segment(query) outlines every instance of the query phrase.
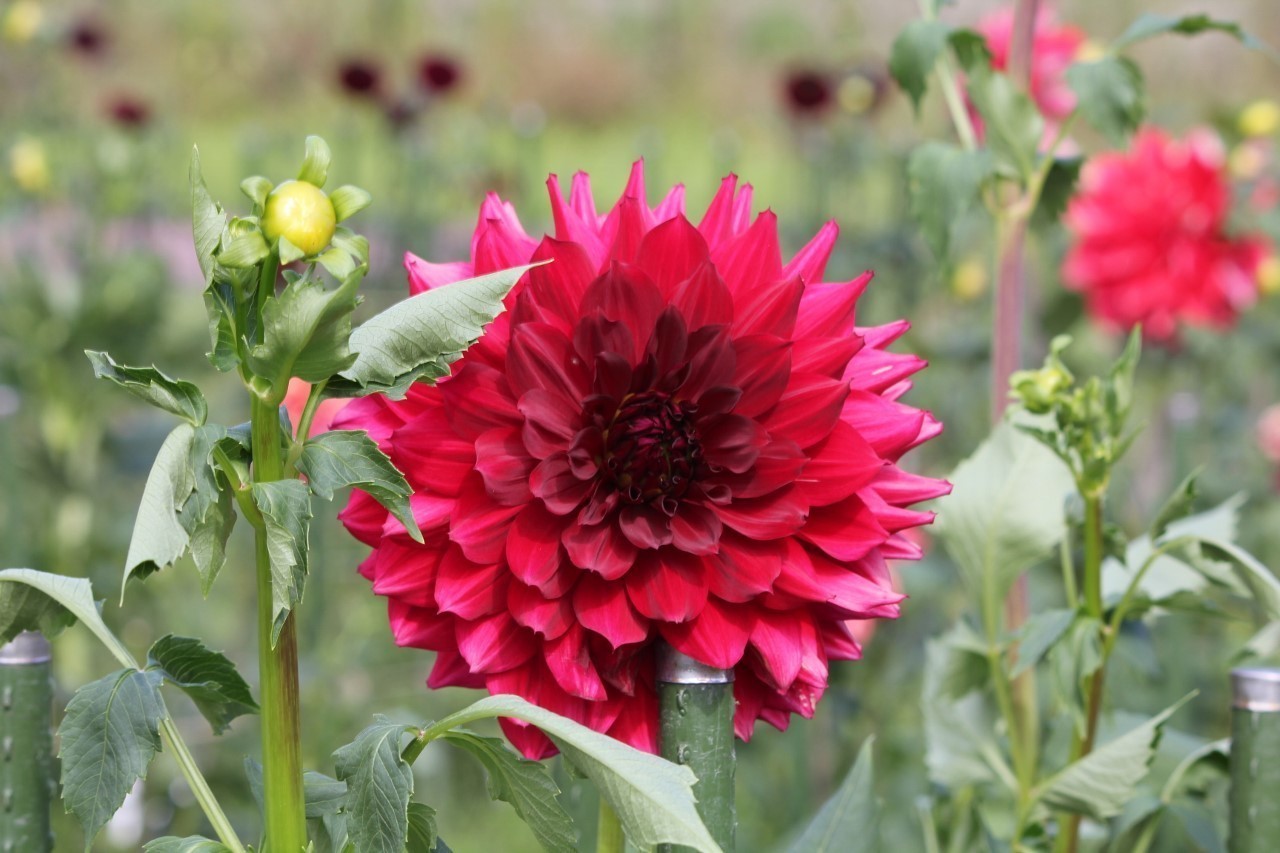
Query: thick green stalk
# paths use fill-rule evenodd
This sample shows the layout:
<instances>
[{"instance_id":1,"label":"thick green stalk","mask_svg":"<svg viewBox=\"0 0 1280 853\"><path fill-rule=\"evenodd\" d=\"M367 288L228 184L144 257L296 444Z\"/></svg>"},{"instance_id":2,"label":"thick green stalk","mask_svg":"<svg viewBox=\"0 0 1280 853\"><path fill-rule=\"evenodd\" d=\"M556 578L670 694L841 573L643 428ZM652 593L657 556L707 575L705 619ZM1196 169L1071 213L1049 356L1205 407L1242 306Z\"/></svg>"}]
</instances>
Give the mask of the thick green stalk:
<instances>
[{"instance_id":1,"label":"thick green stalk","mask_svg":"<svg viewBox=\"0 0 1280 853\"><path fill-rule=\"evenodd\" d=\"M734 794L735 764L733 673L704 665L664 645L659 646L657 685L660 707L659 752L664 758L690 768L698 779L693 789L699 814L711 835L725 853L732 853L735 847L736 813ZM669 847L664 849L684 851L683 847Z\"/></svg>"},{"instance_id":2,"label":"thick green stalk","mask_svg":"<svg viewBox=\"0 0 1280 853\"><path fill-rule=\"evenodd\" d=\"M622 827L616 814L605 799L601 797L599 801L596 853L625 853L626 845L625 837Z\"/></svg>"},{"instance_id":3,"label":"thick green stalk","mask_svg":"<svg viewBox=\"0 0 1280 853\"><path fill-rule=\"evenodd\" d=\"M52 714L52 688L49 644L39 633L21 633L10 643L0 648L0 806L0 849L41 853L52 850L53 840L50 824L50 806L54 783L51 728Z\"/></svg>"},{"instance_id":4,"label":"thick green stalk","mask_svg":"<svg viewBox=\"0 0 1280 853\"><path fill-rule=\"evenodd\" d=\"M1280 837L1280 803L1275 795L1280 788L1280 669L1237 669L1232 672L1233 693L1231 767L1229 852L1237 853L1271 853Z\"/></svg>"},{"instance_id":5,"label":"thick green stalk","mask_svg":"<svg viewBox=\"0 0 1280 853\"><path fill-rule=\"evenodd\" d=\"M301 759L299 691L295 616L291 612L282 627L275 648L271 644L274 616L270 559L265 527L255 527L258 600L258 618L265 832L267 853L297 853L307 845ZM252 396L252 417L253 481L260 483L281 480L283 468L278 407Z\"/></svg>"}]
</instances>

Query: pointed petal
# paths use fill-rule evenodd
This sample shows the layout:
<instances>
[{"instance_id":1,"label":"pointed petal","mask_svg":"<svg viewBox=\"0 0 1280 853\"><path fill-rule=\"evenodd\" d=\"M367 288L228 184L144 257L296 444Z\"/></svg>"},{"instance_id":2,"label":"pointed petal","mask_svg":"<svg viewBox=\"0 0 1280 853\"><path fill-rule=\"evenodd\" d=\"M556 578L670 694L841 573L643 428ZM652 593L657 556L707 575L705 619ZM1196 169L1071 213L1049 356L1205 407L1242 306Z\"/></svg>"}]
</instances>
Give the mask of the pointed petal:
<instances>
[{"instance_id":1,"label":"pointed petal","mask_svg":"<svg viewBox=\"0 0 1280 853\"><path fill-rule=\"evenodd\" d=\"M710 256L706 241L693 225L680 215L658 225L644 235L636 255L636 266L643 270L666 298L670 298L679 284L689 278L700 267L709 262Z\"/></svg>"},{"instance_id":2,"label":"pointed petal","mask_svg":"<svg viewBox=\"0 0 1280 853\"><path fill-rule=\"evenodd\" d=\"M848 282L825 284L817 283L807 284L800 302L794 331L796 338L809 337L846 337L853 334L856 303L872 279L873 273L868 271Z\"/></svg>"},{"instance_id":3,"label":"pointed petal","mask_svg":"<svg viewBox=\"0 0 1280 853\"><path fill-rule=\"evenodd\" d=\"M590 701L601 701L607 699L607 692L593 663L586 642L585 630L575 623L561 636L544 644L543 651L546 663L560 688L569 694Z\"/></svg>"},{"instance_id":4,"label":"pointed petal","mask_svg":"<svg viewBox=\"0 0 1280 853\"><path fill-rule=\"evenodd\" d=\"M573 472L566 452L560 452L548 457L540 462L533 470L530 476L529 487L533 495L539 497L550 511L558 515L566 515L576 510L587 498L595 483L591 481L579 479Z\"/></svg>"},{"instance_id":5,"label":"pointed petal","mask_svg":"<svg viewBox=\"0 0 1280 853\"><path fill-rule=\"evenodd\" d=\"M506 606L507 590L506 572L499 564L483 565L468 560L457 547L446 549L440 562L436 577L435 602L441 612L453 614L463 619L479 619L504 610Z\"/></svg>"},{"instance_id":6,"label":"pointed petal","mask_svg":"<svg viewBox=\"0 0 1280 853\"><path fill-rule=\"evenodd\" d=\"M830 506L816 507L811 510L809 519L800 533L801 538L817 546L834 559L847 562L857 560L889 538L889 532L879 522L875 515L860 498L854 496Z\"/></svg>"},{"instance_id":7,"label":"pointed petal","mask_svg":"<svg viewBox=\"0 0 1280 853\"><path fill-rule=\"evenodd\" d=\"M847 423L838 420L829 436L808 450L809 460L797 480L797 484L811 506L828 505L845 499L869 483L889 464Z\"/></svg>"},{"instance_id":8,"label":"pointed petal","mask_svg":"<svg viewBox=\"0 0 1280 853\"><path fill-rule=\"evenodd\" d=\"M709 666L725 669L734 668L741 661L756 619L751 608L730 605L710 598L697 618L678 624L661 626L662 635L675 649Z\"/></svg>"},{"instance_id":9,"label":"pointed petal","mask_svg":"<svg viewBox=\"0 0 1280 853\"><path fill-rule=\"evenodd\" d=\"M475 466L476 454L472 442L456 435L443 408L439 406L431 406L392 434L390 458L416 491L426 489L438 494L455 497L459 494L462 481Z\"/></svg>"},{"instance_id":10,"label":"pointed petal","mask_svg":"<svg viewBox=\"0 0 1280 853\"><path fill-rule=\"evenodd\" d=\"M460 370L447 381L437 386L447 412L450 425L459 436L472 440L490 429L505 426L519 426L522 421L505 376L493 367L466 358Z\"/></svg>"},{"instance_id":11,"label":"pointed petal","mask_svg":"<svg viewBox=\"0 0 1280 853\"><path fill-rule=\"evenodd\" d=\"M807 285L823 281L826 266L839 234L839 227L835 221L827 221L817 233L792 259L784 269L784 275L789 277L795 275L800 276Z\"/></svg>"},{"instance_id":12,"label":"pointed petal","mask_svg":"<svg viewBox=\"0 0 1280 853\"><path fill-rule=\"evenodd\" d=\"M406 252L403 261L407 274L410 294L415 295L421 292L472 277L474 273L474 265L469 262L457 262L438 264L429 262L410 252Z\"/></svg>"},{"instance_id":13,"label":"pointed petal","mask_svg":"<svg viewBox=\"0 0 1280 853\"><path fill-rule=\"evenodd\" d=\"M507 564L512 574L525 584L544 589L557 572L570 569L563 564L564 555L560 552L560 538L564 523L563 519L549 512L538 502L534 501L525 506L515 518L509 530L504 548Z\"/></svg>"},{"instance_id":14,"label":"pointed petal","mask_svg":"<svg viewBox=\"0 0 1280 853\"><path fill-rule=\"evenodd\" d=\"M747 292L738 292L735 298L736 306L733 330L736 336L760 334L791 338L796 325L797 313L804 291L804 286L798 276L769 283L754 283Z\"/></svg>"},{"instance_id":15,"label":"pointed petal","mask_svg":"<svg viewBox=\"0 0 1280 853\"><path fill-rule=\"evenodd\" d=\"M764 497L746 500L734 500L730 505L714 507L716 511L727 526L751 539L762 540L777 539L792 535L806 524L807 506L796 488L785 488Z\"/></svg>"},{"instance_id":16,"label":"pointed petal","mask_svg":"<svg viewBox=\"0 0 1280 853\"><path fill-rule=\"evenodd\" d=\"M536 462L527 454L519 429L507 427L488 431L477 438L475 444L475 470L481 474L487 492L494 501L507 506L524 505L532 498L527 482Z\"/></svg>"},{"instance_id":17,"label":"pointed petal","mask_svg":"<svg viewBox=\"0 0 1280 853\"><path fill-rule=\"evenodd\" d=\"M772 590L774 582L782 571L782 548L775 542L757 542L727 530L721 537L718 554L707 559L710 590L714 596L726 602L745 603L762 594Z\"/></svg>"},{"instance_id":18,"label":"pointed petal","mask_svg":"<svg viewBox=\"0 0 1280 853\"><path fill-rule=\"evenodd\" d=\"M771 335L749 335L735 338L733 342L736 363L732 383L742 390L742 397L734 410L735 414L755 417L764 414L778 402L787 387L792 369L791 342Z\"/></svg>"},{"instance_id":19,"label":"pointed petal","mask_svg":"<svg viewBox=\"0 0 1280 853\"><path fill-rule=\"evenodd\" d=\"M458 649L473 673L493 673L511 670L526 662L536 652L536 645L531 633L514 622L508 613L502 611L479 621L457 620L456 627Z\"/></svg>"},{"instance_id":20,"label":"pointed petal","mask_svg":"<svg viewBox=\"0 0 1280 853\"><path fill-rule=\"evenodd\" d=\"M737 300L749 298L762 288L766 288L783 278L776 217L771 211L766 211L757 218L750 228L718 245L709 240L713 247L712 259L726 284Z\"/></svg>"},{"instance_id":21,"label":"pointed petal","mask_svg":"<svg viewBox=\"0 0 1280 853\"><path fill-rule=\"evenodd\" d=\"M793 373L787 389L770 415L762 423L773 438L785 438L794 441L802 448L810 447L828 436L840 418L841 410L849 392L848 384L819 375Z\"/></svg>"},{"instance_id":22,"label":"pointed petal","mask_svg":"<svg viewBox=\"0 0 1280 853\"><path fill-rule=\"evenodd\" d=\"M518 582L509 583L507 604L512 617L516 623L529 629L543 638L554 639L561 636L573 626L575 617L570 597L546 598L537 588Z\"/></svg>"},{"instance_id":23,"label":"pointed petal","mask_svg":"<svg viewBox=\"0 0 1280 853\"><path fill-rule=\"evenodd\" d=\"M625 537L614 523L607 522L597 525L571 524L564 528L561 541L573 565L598 575L607 580L614 580L623 576L632 568L638 552L636 547Z\"/></svg>"},{"instance_id":24,"label":"pointed petal","mask_svg":"<svg viewBox=\"0 0 1280 853\"><path fill-rule=\"evenodd\" d=\"M481 475L472 473L463 483L449 526L449 538L459 545L468 558L478 563L495 563L501 558L504 552L506 538L513 519L521 511L521 506L505 506L496 504L486 491Z\"/></svg>"},{"instance_id":25,"label":"pointed petal","mask_svg":"<svg viewBox=\"0 0 1280 853\"><path fill-rule=\"evenodd\" d=\"M645 640L649 632L649 621L641 616L631 604L624 584L611 582L592 574L585 574L573 591L573 608L582 625L604 638L615 648Z\"/></svg>"}]
</instances>

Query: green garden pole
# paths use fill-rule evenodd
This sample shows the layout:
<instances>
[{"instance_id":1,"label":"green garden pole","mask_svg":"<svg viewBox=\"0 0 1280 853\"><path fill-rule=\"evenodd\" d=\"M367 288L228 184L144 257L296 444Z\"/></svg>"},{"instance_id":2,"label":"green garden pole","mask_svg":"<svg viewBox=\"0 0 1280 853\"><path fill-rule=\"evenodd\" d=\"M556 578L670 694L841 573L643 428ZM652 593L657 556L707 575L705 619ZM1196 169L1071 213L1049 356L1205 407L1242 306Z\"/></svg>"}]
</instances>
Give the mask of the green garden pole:
<instances>
[{"instance_id":1,"label":"green garden pole","mask_svg":"<svg viewBox=\"0 0 1280 853\"><path fill-rule=\"evenodd\" d=\"M50 806L53 786L51 720L52 703L51 656L48 641L39 633L23 632L8 644L0 647L0 850L4 853L47 853L53 846L50 821Z\"/></svg>"},{"instance_id":2,"label":"green garden pole","mask_svg":"<svg viewBox=\"0 0 1280 853\"><path fill-rule=\"evenodd\" d=\"M1232 723L1229 849L1230 853L1273 853L1280 848L1280 668L1239 668L1231 672L1233 699Z\"/></svg>"},{"instance_id":3,"label":"green garden pole","mask_svg":"<svg viewBox=\"0 0 1280 853\"><path fill-rule=\"evenodd\" d=\"M733 853L735 842L736 816L734 796L735 761L733 671L709 667L662 643L657 650L657 688L660 706L659 751L664 758L690 768L698 779L694 787L698 811L711 835L725 853ZM667 847L668 850L685 851L685 847Z\"/></svg>"}]
</instances>

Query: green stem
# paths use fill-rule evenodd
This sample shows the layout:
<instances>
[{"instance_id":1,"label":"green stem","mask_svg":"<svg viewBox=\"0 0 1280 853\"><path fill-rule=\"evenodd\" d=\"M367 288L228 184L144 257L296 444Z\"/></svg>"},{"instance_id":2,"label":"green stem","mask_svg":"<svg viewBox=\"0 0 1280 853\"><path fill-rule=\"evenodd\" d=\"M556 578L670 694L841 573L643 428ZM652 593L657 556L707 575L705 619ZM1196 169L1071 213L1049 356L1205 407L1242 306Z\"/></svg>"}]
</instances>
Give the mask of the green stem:
<instances>
[{"instance_id":1,"label":"green stem","mask_svg":"<svg viewBox=\"0 0 1280 853\"><path fill-rule=\"evenodd\" d=\"M603 796L599 800L596 853L624 853L626 845L624 832L617 816Z\"/></svg>"},{"instance_id":2,"label":"green stem","mask_svg":"<svg viewBox=\"0 0 1280 853\"><path fill-rule=\"evenodd\" d=\"M1065 600L1069 607L1075 608L1078 601L1078 591L1077 587L1070 534L1069 529L1060 540L1060 558Z\"/></svg>"},{"instance_id":3,"label":"green stem","mask_svg":"<svg viewBox=\"0 0 1280 853\"><path fill-rule=\"evenodd\" d=\"M323 393L329 379L311 386L309 396L302 413L299 422L295 427L295 434L299 442L305 441L309 436L310 429L316 412L323 399Z\"/></svg>"},{"instance_id":4,"label":"green stem","mask_svg":"<svg viewBox=\"0 0 1280 853\"><path fill-rule=\"evenodd\" d=\"M233 853L245 853L245 849L226 815L222 809L172 720L167 717L161 723L161 728L169 743L171 752L178 764L192 792L221 842Z\"/></svg>"},{"instance_id":5,"label":"green stem","mask_svg":"<svg viewBox=\"0 0 1280 853\"><path fill-rule=\"evenodd\" d=\"M300 716L295 614L290 613L280 631L275 648L271 645L274 617L270 557L265 527L256 527L255 532L257 569L259 650L266 850L270 853L296 853L307 845L301 761ZM281 480L283 469L279 415L277 408L252 395L253 480L256 484Z\"/></svg>"},{"instance_id":6,"label":"green stem","mask_svg":"<svg viewBox=\"0 0 1280 853\"><path fill-rule=\"evenodd\" d=\"M938 59L936 66L940 89L945 103L962 146L968 151L977 150L977 135L959 86L957 74L949 56L944 53ZM922 0L919 4L923 20L931 20L935 18L931 5L926 0Z\"/></svg>"},{"instance_id":7,"label":"green stem","mask_svg":"<svg viewBox=\"0 0 1280 853\"><path fill-rule=\"evenodd\" d=\"M1085 603L1088 614L1099 619L1103 617L1102 582L1103 541L1102 520L1102 497L1098 494L1086 494L1085 499L1084 552L1084 585Z\"/></svg>"}]
</instances>

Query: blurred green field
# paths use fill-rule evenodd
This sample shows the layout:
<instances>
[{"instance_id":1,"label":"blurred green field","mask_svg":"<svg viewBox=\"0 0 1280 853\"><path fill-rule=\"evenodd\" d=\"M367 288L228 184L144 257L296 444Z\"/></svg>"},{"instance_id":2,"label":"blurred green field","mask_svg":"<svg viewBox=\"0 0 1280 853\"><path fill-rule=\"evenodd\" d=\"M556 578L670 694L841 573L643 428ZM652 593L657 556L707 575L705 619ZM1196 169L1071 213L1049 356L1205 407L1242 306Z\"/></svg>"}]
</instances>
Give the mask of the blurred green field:
<instances>
[{"instance_id":1,"label":"blurred green field","mask_svg":"<svg viewBox=\"0 0 1280 853\"><path fill-rule=\"evenodd\" d=\"M778 212L786 250L796 250L825 219L838 219L843 235L828 274L847 278L873 267L877 278L860 304L861 325L908 317L915 328L898 346L931 360L908 400L944 420L946 433L910 458L916 470L943 476L986 434L990 303L983 278L942 275L907 218L903 159L917 141L946 132L940 105L928 102L919 124L886 75L887 47L914 7L866 0L550 1L376 0L365 4L224 2L13 3L0 1L0 552L0 562L87 576L106 599L105 618L136 652L167 632L204 637L256 680L251 549L244 524L235 534L232 558L206 604L187 563L129 588L123 610L116 594L137 500L168 423L93 380L83 349L108 349L123 363L151 363L210 388L213 417L232 424L249 418L241 388L209 367L198 270L190 246L187 171L191 146L198 144L212 195L247 210L236 184L244 174L284 175L296 167L306 134L322 134L333 148L335 180L368 188L376 201L360 223L374 246L366 315L406 293L399 258L406 249L436 261L464 256L482 193L494 188L515 203L530 233L550 227L543 183L548 173L590 172L600 205L613 202L634 159L644 157L652 201L674 181L687 184L691 211L700 211L726 172L735 171L755 186L757 204ZM876 733L886 850L919 849L918 803L929 797L919 702L924 641L950 626L962 605L953 567L932 551L923 562L898 567L910 599L899 622L880 624L862 663L833 667L831 689L813 721L797 721L785 735L764 727L739 752L739 836L742 853L770 850L832 792L865 737ZM1178 352L1151 352L1140 368L1139 418L1149 425L1127 464L1112 515L1138 526L1175 482L1202 466L1204 507L1246 492L1244 543L1270 566L1280 565L1278 477L1252 438L1257 415L1280 398L1280 296L1255 305L1231 334L1191 333ZM330 754L378 712L411 721L438 718L475 698L464 690L426 691L429 655L393 647L381 601L353 570L365 552L329 517L312 527L316 553L300 628L307 766L331 772ZM1125 683L1124 709L1152 713L1194 687L1202 692L1179 726L1211 739L1226 734L1226 670L1251 629L1247 621L1196 617L1126 638L1115 684ZM1141 47L1154 120L1177 130L1208 122L1233 141L1240 107L1280 91L1280 67L1220 36ZM505 804L489 804L480 770L443 746L433 746L417 766L417 798L438 808L442 835L458 853L539 849ZM1082 374L1105 366L1120 344L1087 326L1078 297L1063 291L1056 274L1064 237L1052 230L1033 240L1028 362L1038 362L1052 333L1074 332ZM144 785L140 805L100 837L94 850L137 850L140 837L201 832L202 817L171 762L161 759ZM237 825L256 826L255 807L243 785L243 757L257 752L257 725L247 717L216 741L194 710L174 701L178 720ZM1059 3L1058 14L1105 39L1140 12L1196 8L1180 0ZM380 65L391 107L413 101L417 116L407 123L337 85L338 67L356 58ZM72 630L56 646L60 699L109 665L85 633ZM1280 6L1268 0L1234 0L1211 5L1271 44L1280 44ZM835 102L821 114L798 113L784 98L787 75L802 69L829 76ZM462 72L457 88L429 97L416 90L417 63L427 54L451 58ZM595 795L561 772L568 799L590 840ZM971 22L998 3L960 0L947 16ZM100 51L74 50L69 39L83 25L97 28ZM57 850L77 850L80 830L62 818ZM112 117L124 102L145 106L147 120L131 124ZM984 263L985 239L975 230L973 263Z\"/></svg>"}]
</instances>

